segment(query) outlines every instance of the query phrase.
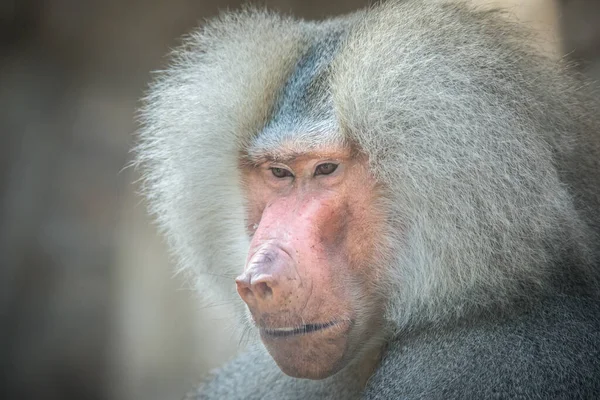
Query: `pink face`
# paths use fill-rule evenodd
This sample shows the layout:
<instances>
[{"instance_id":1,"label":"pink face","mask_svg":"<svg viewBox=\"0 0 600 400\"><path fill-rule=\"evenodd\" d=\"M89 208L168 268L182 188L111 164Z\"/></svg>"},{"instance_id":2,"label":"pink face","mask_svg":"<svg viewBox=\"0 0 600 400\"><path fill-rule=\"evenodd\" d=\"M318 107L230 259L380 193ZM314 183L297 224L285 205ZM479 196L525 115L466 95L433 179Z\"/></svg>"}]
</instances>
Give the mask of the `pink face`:
<instances>
[{"instance_id":1,"label":"pink face","mask_svg":"<svg viewBox=\"0 0 600 400\"><path fill-rule=\"evenodd\" d=\"M315 152L294 157L284 162L265 161L256 166L242 168L248 206L248 231L253 235L244 272L236 279L238 293L246 303L266 347L283 372L291 376L318 379L332 375L348 363L368 339L374 324L380 323L376 310L381 308L373 287L379 271L375 239L381 236L382 215L376 211L377 190L375 182L369 173L366 161L360 157L353 157L348 149L338 149L330 152Z\"/></svg>"}]
</instances>

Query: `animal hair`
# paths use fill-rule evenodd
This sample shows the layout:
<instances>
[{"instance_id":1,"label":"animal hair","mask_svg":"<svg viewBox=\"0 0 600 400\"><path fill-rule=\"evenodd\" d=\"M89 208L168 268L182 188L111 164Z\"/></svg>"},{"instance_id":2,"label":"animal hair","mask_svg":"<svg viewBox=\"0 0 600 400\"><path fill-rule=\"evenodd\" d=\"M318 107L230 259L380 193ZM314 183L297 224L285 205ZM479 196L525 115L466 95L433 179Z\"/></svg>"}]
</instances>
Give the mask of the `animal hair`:
<instances>
[{"instance_id":1,"label":"animal hair","mask_svg":"<svg viewBox=\"0 0 600 400\"><path fill-rule=\"evenodd\" d=\"M385 291L390 297L388 320L401 327L419 320L436 321L468 313L479 307L508 305L516 299L550 288L567 253L585 276L596 274L591 262L598 253L594 227L598 228L598 145L592 146L584 133L600 131L583 98L586 87L559 62L548 62L519 41L519 30L488 11L467 11L464 5L408 1L392 2L346 20L334 20L316 24L252 10L223 15L189 37L184 46L175 52L172 64L150 88L142 114L138 160L143 170L150 207L167 236L181 268L198 272L201 294L224 300L236 295L225 277L235 277L245 258L248 241L244 229L244 206L239 186L238 156L248 148L258 151L277 146L285 138L259 133L284 123L287 134L327 131L357 145L368 157L372 171L387 189L388 238L395 248ZM315 57L314 42L331 47L332 32L347 35L331 63L319 58L317 72L328 66L327 79L317 83L326 86L333 100L319 98L312 122L294 115L303 103L300 97L272 117L281 89L301 58ZM293 138L309 148L319 136ZM574 192L583 176L586 192ZM571 174L574 163L586 169ZM330 58L333 50L317 52Z\"/></svg>"},{"instance_id":2,"label":"animal hair","mask_svg":"<svg viewBox=\"0 0 600 400\"><path fill-rule=\"evenodd\" d=\"M237 297L232 283L245 261L249 243L244 224L245 210L239 168L241 159L254 160L283 148L299 151L337 144L349 146L365 157L382 193L378 203L386 222L381 235L382 275L377 287L386 302L384 317L390 332L396 334L430 325L442 325L484 314L508 314L526 304L533 304L556 293L594 292L598 287L600 239L600 115L589 85L563 60L552 60L539 53L521 28L492 12L458 2L410 0L387 2L345 17L315 23L253 9L223 14L189 36L148 91L141 114L137 162L144 176L144 192L182 270L191 271L202 294L217 301Z\"/></svg>"},{"instance_id":3,"label":"animal hair","mask_svg":"<svg viewBox=\"0 0 600 400\"><path fill-rule=\"evenodd\" d=\"M389 293L394 293L389 319L401 325L414 323L413 318L435 321L483 307L510 305L515 299L551 289L566 255L576 258L567 263L580 266L582 275L592 277L597 273L593 262L598 253L597 212L586 213L584 209L598 210L599 139L580 136L582 132L598 132L598 121L592 121L591 111L580 109L576 120L569 105L586 103L579 92L584 90L580 81L566 73L561 63L549 63L518 40L516 27L496 18L492 12L467 12L461 4L436 5L419 2L398 2L368 13L335 61L332 86L336 114L343 131L367 153L372 170L393 195L389 203L390 221L398 225L388 231L401 233L394 241L402 243L395 253L398 257L391 270ZM588 180L587 204L580 201L581 193L570 191L580 178L560 171L573 171L574 164L584 167L576 173Z\"/></svg>"}]
</instances>

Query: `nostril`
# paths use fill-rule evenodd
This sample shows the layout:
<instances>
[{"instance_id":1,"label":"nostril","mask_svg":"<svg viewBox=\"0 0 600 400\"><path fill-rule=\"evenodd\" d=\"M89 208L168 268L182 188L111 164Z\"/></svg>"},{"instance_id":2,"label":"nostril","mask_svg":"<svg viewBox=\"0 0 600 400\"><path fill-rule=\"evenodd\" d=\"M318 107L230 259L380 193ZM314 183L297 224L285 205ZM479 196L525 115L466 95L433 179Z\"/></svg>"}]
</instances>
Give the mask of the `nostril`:
<instances>
[{"instance_id":1,"label":"nostril","mask_svg":"<svg viewBox=\"0 0 600 400\"><path fill-rule=\"evenodd\" d=\"M243 297L241 298L246 299L252 297L254 294L251 289L247 287L243 287L238 290L240 297Z\"/></svg>"},{"instance_id":2,"label":"nostril","mask_svg":"<svg viewBox=\"0 0 600 400\"><path fill-rule=\"evenodd\" d=\"M251 300L254 296L249 280L249 276L244 274L237 277L235 281L236 283L238 293L241 298L245 301Z\"/></svg>"},{"instance_id":3,"label":"nostril","mask_svg":"<svg viewBox=\"0 0 600 400\"><path fill-rule=\"evenodd\" d=\"M255 291L256 289L258 295L264 299L269 299L271 298L273 293L272 289L267 283L263 282L260 282L255 284Z\"/></svg>"}]
</instances>

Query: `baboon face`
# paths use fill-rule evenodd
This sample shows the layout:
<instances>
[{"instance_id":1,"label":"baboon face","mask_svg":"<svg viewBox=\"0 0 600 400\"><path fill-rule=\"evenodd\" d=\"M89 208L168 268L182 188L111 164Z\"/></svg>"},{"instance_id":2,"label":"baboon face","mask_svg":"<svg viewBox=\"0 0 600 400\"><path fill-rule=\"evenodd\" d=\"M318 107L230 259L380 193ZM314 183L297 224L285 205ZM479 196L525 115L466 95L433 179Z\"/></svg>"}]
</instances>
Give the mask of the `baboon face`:
<instances>
[{"instance_id":1,"label":"baboon face","mask_svg":"<svg viewBox=\"0 0 600 400\"><path fill-rule=\"evenodd\" d=\"M347 148L335 148L303 154L291 154L287 157L267 158L243 169L244 185L247 197L248 230L252 238L244 272L236 280L238 292L247 305L264 343L279 366L288 375L305 378L320 379L335 373L349 362L367 340L368 332L378 321L374 307L378 304L373 289L379 267L376 247L382 224L382 213L376 211L377 188L364 159L353 155Z\"/></svg>"}]
</instances>

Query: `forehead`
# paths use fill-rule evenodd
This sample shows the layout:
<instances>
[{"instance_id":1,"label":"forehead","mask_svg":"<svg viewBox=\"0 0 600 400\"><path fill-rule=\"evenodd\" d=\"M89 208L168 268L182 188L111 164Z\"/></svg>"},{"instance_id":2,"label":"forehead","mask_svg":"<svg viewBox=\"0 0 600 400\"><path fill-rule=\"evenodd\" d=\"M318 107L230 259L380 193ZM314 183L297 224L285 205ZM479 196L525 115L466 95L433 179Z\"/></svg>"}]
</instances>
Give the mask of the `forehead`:
<instances>
[{"instance_id":1,"label":"forehead","mask_svg":"<svg viewBox=\"0 0 600 400\"><path fill-rule=\"evenodd\" d=\"M308 153L332 153L341 152L349 148L338 127L333 125L328 126L323 124L316 129L316 125L302 127L300 126L289 129L285 129L278 130L271 135L266 135L255 140L247 150L247 154L250 160L257 161L268 159L282 162L291 159L296 158Z\"/></svg>"},{"instance_id":2,"label":"forehead","mask_svg":"<svg viewBox=\"0 0 600 400\"><path fill-rule=\"evenodd\" d=\"M282 158L286 156L335 148L342 149L346 144L335 116L329 81L329 67L338 49L345 32L340 30L328 32L311 44L307 50L297 62L294 70L281 89L269 120L262 130L253 138L246 152L251 158Z\"/></svg>"}]
</instances>

